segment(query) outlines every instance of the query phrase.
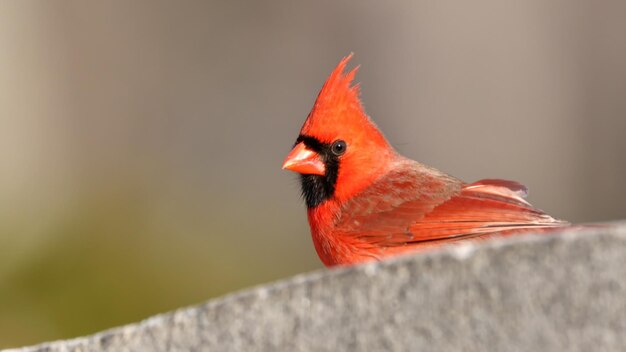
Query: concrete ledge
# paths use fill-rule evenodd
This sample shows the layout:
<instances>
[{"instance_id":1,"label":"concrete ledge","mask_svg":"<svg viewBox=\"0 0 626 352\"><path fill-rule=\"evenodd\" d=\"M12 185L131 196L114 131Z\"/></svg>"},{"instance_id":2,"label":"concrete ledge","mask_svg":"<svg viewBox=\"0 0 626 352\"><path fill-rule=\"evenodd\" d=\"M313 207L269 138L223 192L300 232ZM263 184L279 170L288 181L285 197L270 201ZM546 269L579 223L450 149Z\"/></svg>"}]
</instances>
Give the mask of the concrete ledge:
<instances>
[{"instance_id":1,"label":"concrete ledge","mask_svg":"<svg viewBox=\"0 0 626 352\"><path fill-rule=\"evenodd\" d=\"M548 236L526 236L465 245L379 263L336 270L316 272L209 301L205 304L156 316L141 322L81 338L6 351L34 352L89 351L409 351L626 351L626 222L609 226Z\"/></svg>"}]
</instances>

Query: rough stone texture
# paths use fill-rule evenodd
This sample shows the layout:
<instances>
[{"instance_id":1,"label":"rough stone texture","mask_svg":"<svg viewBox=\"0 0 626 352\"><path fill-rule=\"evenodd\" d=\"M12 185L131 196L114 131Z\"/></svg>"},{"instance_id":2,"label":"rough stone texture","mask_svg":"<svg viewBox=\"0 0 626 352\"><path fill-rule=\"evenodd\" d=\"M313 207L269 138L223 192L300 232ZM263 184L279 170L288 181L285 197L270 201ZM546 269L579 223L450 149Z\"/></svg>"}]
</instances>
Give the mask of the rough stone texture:
<instances>
[{"instance_id":1,"label":"rough stone texture","mask_svg":"<svg viewBox=\"0 0 626 352\"><path fill-rule=\"evenodd\" d=\"M385 262L349 268L311 273L210 301L206 304L156 316L139 323L72 340L55 342L11 351L286 351L417 351L626 351L626 222L607 227L548 236L527 236L459 246Z\"/></svg>"}]
</instances>

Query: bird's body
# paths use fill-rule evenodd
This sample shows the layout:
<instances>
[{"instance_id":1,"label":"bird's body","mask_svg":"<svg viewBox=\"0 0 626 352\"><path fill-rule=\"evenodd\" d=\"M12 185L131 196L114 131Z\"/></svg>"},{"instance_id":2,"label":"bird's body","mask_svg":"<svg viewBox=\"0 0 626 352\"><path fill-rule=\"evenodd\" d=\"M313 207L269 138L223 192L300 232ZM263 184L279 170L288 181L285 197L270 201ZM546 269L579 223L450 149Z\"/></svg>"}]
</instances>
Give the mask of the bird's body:
<instances>
[{"instance_id":1,"label":"bird's body","mask_svg":"<svg viewBox=\"0 0 626 352\"><path fill-rule=\"evenodd\" d=\"M283 167L300 173L303 195L307 204L308 218L315 247L320 258L327 266L364 262L462 240L477 239L497 235L506 235L564 226L569 224L553 218L525 201L526 188L518 183L504 180L484 180L469 184L435 169L401 156L391 147L382 134L365 114L358 98L358 86L350 86L356 70L342 74L350 55L342 61L329 77L303 127L294 148L285 161Z\"/></svg>"}]
</instances>

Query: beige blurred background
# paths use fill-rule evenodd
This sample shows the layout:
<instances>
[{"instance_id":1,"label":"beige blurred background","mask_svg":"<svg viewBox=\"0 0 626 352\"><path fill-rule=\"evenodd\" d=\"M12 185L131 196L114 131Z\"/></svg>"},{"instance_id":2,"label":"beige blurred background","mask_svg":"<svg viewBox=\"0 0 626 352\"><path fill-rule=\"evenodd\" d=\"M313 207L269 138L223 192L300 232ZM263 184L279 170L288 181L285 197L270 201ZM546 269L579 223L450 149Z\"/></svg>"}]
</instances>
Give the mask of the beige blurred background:
<instances>
[{"instance_id":1,"label":"beige blurred background","mask_svg":"<svg viewBox=\"0 0 626 352\"><path fill-rule=\"evenodd\" d=\"M516 179L530 187L532 202L555 216L578 222L613 220L626 217L626 1L481 1L477 2L287 1L15 1L0 1L0 348L90 333L244 288L322 267L312 246L296 176L279 168L327 75L344 55L355 51L352 66L359 63L364 105L400 152L469 181L487 177Z\"/></svg>"}]
</instances>

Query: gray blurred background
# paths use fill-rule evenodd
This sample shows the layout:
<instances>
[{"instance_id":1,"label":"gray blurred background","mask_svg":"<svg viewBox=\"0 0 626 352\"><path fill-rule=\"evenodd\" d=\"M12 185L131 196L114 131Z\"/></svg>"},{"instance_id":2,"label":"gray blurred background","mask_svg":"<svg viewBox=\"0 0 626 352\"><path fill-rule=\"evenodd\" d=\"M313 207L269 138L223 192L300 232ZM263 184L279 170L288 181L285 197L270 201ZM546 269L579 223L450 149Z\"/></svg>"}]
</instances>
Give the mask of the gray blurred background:
<instances>
[{"instance_id":1,"label":"gray blurred background","mask_svg":"<svg viewBox=\"0 0 626 352\"><path fill-rule=\"evenodd\" d=\"M470 182L484 177L515 179L531 188L530 202L556 216L580 223L626 218L626 35L626 1L481 1L477 2L285 1L4 1L0 2L0 348L89 333L254 285L322 267L312 246L296 175L281 171L280 166L326 77L342 57L354 51L365 108L400 152Z\"/></svg>"}]
</instances>

